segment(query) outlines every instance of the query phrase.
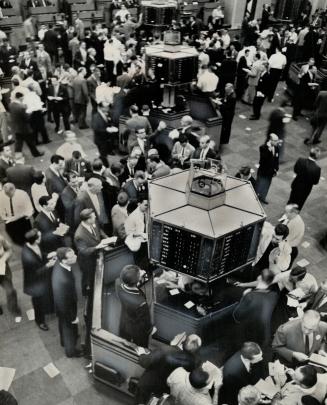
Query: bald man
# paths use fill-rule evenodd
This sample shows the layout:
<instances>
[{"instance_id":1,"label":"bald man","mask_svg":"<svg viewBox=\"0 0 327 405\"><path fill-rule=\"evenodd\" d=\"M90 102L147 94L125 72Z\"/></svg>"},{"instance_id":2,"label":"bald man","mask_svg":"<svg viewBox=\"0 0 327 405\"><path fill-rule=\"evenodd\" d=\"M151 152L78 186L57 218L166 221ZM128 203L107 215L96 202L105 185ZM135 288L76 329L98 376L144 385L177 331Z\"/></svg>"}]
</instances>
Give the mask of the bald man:
<instances>
[{"instance_id":1,"label":"bald man","mask_svg":"<svg viewBox=\"0 0 327 405\"><path fill-rule=\"evenodd\" d=\"M260 154L259 167L257 172L256 189L257 194L261 202L265 204L269 204L266 199L273 177L277 175L279 168L279 149L280 141L277 135L272 133L269 137L265 144L261 145L259 150Z\"/></svg>"}]
</instances>

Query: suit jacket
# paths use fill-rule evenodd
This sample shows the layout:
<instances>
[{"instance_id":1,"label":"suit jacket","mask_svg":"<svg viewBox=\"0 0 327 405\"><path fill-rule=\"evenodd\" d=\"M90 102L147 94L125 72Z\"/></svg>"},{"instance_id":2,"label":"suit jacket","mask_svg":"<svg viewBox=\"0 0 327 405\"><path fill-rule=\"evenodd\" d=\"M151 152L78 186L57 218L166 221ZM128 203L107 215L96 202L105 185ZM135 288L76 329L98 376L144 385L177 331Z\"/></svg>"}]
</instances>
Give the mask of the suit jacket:
<instances>
[{"instance_id":1,"label":"suit jacket","mask_svg":"<svg viewBox=\"0 0 327 405\"><path fill-rule=\"evenodd\" d=\"M279 149L277 145L275 148L275 152L274 156L273 154L269 149L267 143L266 143L262 145L261 145L259 151L260 149L260 156L258 174L260 173L262 175L268 177L272 177L277 174L277 173L279 169Z\"/></svg>"},{"instance_id":2,"label":"suit jacket","mask_svg":"<svg viewBox=\"0 0 327 405\"><path fill-rule=\"evenodd\" d=\"M25 244L22 250L22 261L24 281L24 293L29 295L33 297L37 297L46 296L51 294L51 280L52 268L46 268L47 260L45 256L40 257L31 249Z\"/></svg>"},{"instance_id":3,"label":"suit jacket","mask_svg":"<svg viewBox=\"0 0 327 405\"><path fill-rule=\"evenodd\" d=\"M54 212L55 220L53 223L41 210L35 219L35 226L41 233L41 245L42 251L49 252L54 251L58 248L66 245L65 237L53 234L53 231L55 231L59 225L60 221L56 214Z\"/></svg>"},{"instance_id":4,"label":"suit jacket","mask_svg":"<svg viewBox=\"0 0 327 405\"><path fill-rule=\"evenodd\" d=\"M294 167L294 171L296 175L292 183L292 189L298 187L302 189L311 189L313 185L315 185L319 183L321 173L321 169L316 162L310 159L306 158L299 158L296 162Z\"/></svg>"},{"instance_id":5,"label":"suit jacket","mask_svg":"<svg viewBox=\"0 0 327 405\"><path fill-rule=\"evenodd\" d=\"M92 76L88 77L86 81L87 81L88 94L91 100L97 101L96 100L96 89L98 86L98 84L95 78L91 75Z\"/></svg>"},{"instance_id":6,"label":"suit jacket","mask_svg":"<svg viewBox=\"0 0 327 405\"><path fill-rule=\"evenodd\" d=\"M262 92L265 96L270 93L269 92L271 85L270 76L268 72L266 72L262 75L260 75L260 76L256 90L258 92Z\"/></svg>"},{"instance_id":7,"label":"suit jacket","mask_svg":"<svg viewBox=\"0 0 327 405\"><path fill-rule=\"evenodd\" d=\"M220 111L222 115L224 123L225 122L230 122L233 120L235 112L236 102L236 96L234 92L233 93L225 97L223 103L220 107Z\"/></svg>"},{"instance_id":8,"label":"suit jacket","mask_svg":"<svg viewBox=\"0 0 327 405\"><path fill-rule=\"evenodd\" d=\"M172 139L168 136L169 132L166 130L158 131L157 129L149 138L149 143L150 147L152 147L158 150L159 155L160 159L164 161L167 165L170 161L172 152L174 144Z\"/></svg>"},{"instance_id":9,"label":"suit jacket","mask_svg":"<svg viewBox=\"0 0 327 405\"><path fill-rule=\"evenodd\" d=\"M109 125L108 119L106 122L104 119L101 114L98 112L93 115L91 125L92 128L94 133L94 142L97 143L102 143L108 140L110 135L106 130Z\"/></svg>"},{"instance_id":10,"label":"suit jacket","mask_svg":"<svg viewBox=\"0 0 327 405\"><path fill-rule=\"evenodd\" d=\"M72 171L77 172L80 177L85 177L88 172L89 174L92 170L90 162L85 159L80 159L78 164L73 158L71 158L65 162L65 170L66 172L70 172Z\"/></svg>"},{"instance_id":11,"label":"suit jacket","mask_svg":"<svg viewBox=\"0 0 327 405\"><path fill-rule=\"evenodd\" d=\"M141 190L137 190L136 188L133 180L130 180L126 182L123 188L127 193L129 197L129 201L133 202L137 202L137 201L139 197L140 196L144 194L145 196L147 192L147 188L146 186L142 186L145 188Z\"/></svg>"},{"instance_id":12,"label":"suit jacket","mask_svg":"<svg viewBox=\"0 0 327 405\"><path fill-rule=\"evenodd\" d=\"M26 112L26 105L24 104L19 103L15 102L11 102L9 107L11 118L11 126L13 133L24 134L27 132L31 132L28 115Z\"/></svg>"},{"instance_id":13,"label":"suit jacket","mask_svg":"<svg viewBox=\"0 0 327 405\"><path fill-rule=\"evenodd\" d=\"M123 73L123 74L117 77L117 86L121 88L122 89L128 88L132 80L132 79L129 74L125 73Z\"/></svg>"},{"instance_id":14,"label":"suit jacket","mask_svg":"<svg viewBox=\"0 0 327 405\"><path fill-rule=\"evenodd\" d=\"M59 110L68 113L70 110L69 101L69 97L68 93L67 88L65 85L61 84L60 83L57 96L62 98L62 100L51 100L51 105L53 109ZM47 95L53 97L55 94L54 86L51 83L48 88Z\"/></svg>"},{"instance_id":15,"label":"suit jacket","mask_svg":"<svg viewBox=\"0 0 327 405\"><path fill-rule=\"evenodd\" d=\"M7 169L13 166L13 161L12 161L9 163L0 158L0 181L3 185L6 181L7 183Z\"/></svg>"},{"instance_id":16,"label":"suit jacket","mask_svg":"<svg viewBox=\"0 0 327 405\"><path fill-rule=\"evenodd\" d=\"M211 159L215 159L217 156L215 152L210 147L206 155L206 159L213 158ZM201 148L197 148L194 152L192 158L195 159L199 159L201 154Z\"/></svg>"},{"instance_id":17,"label":"suit jacket","mask_svg":"<svg viewBox=\"0 0 327 405\"><path fill-rule=\"evenodd\" d=\"M62 204L64 208L64 223L70 226L70 231L72 232L75 228L74 213L75 205L75 201L77 197L77 193L70 187L72 186L67 185L62 192L60 196Z\"/></svg>"},{"instance_id":18,"label":"suit jacket","mask_svg":"<svg viewBox=\"0 0 327 405\"><path fill-rule=\"evenodd\" d=\"M77 315L77 295L75 285L75 280L73 272L69 271L61 265L58 261L54 267L52 273L52 285L54 300L55 307L57 316L62 320L70 323L76 319Z\"/></svg>"},{"instance_id":19,"label":"suit jacket","mask_svg":"<svg viewBox=\"0 0 327 405\"><path fill-rule=\"evenodd\" d=\"M272 345L273 350L280 359L288 363L292 363L293 359L292 355L294 351L304 353L305 351L305 346L303 333L301 327L301 319L297 319L288 322L280 326L277 330L273 340ZM320 322L317 332L314 332L313 337L313 343L311 348L310 353L317 353L322 347L324 350L325 337L327 330L327 323L323 322Z\"/></svg>"},{"instance_id":20,"label":"suit jacket","mask_svg":"<svg viewBox=\"0 0 327 405\"><path fill-rule=\"evenodd\" d=\"M89 287L93 290L94 279L96 267L96 263L98 256L98 252L95 248L100 242L102 238L107 238L107 235L101 230L99 226L94 227L95 232L95 236L87 229L80 223L76 230L74 237L74 241L78 252L78 261L80 268L82 272L82 284L83 288Z\"/></svg>"},{"instance_id":21,"label":"suit jacket","mask_svg":"<svg viewBox=\"0 0 327 405\"><path fill-rule=\"evenodd\" d=\"M258 363L251 366L251 372L249 373L246 368L241 359L241 354L239 350L232 357L228 359L223 368L223 384L221 389L219 393L219 404L237 405L238 403L237 396L240 389L245 386L250 385L254 385L258 382L260 378L265 378L267 375L267 366L264 361Z\"/></svg>"},{"instance_id":22,"label":"suit jacket","mask_svg":"<svg viewBox=\"0 0 327 405\"><path fill-rule=\"evenodd\" d=\"M57 33L52 29L50 29L46 31L43 39L43 43L46 51L51 54L51 53L55 53L57 52L58 42L58 38Z\"/></svg>"},{"instance_id":23,"label":"suit jacket","mask_svg":"<svg viewBox=\"0 0 327 405\"><path fill-rule=\"evenodd\" d=\"M126 126L131 130L133 134L139 129L145 128L147 134L149 134L152 132L152 128L150 123L148 119L146 117L142 116L136 116L129 118L126 122Z\"/></svg>"},{"instance_id":24,"label":"suit jacket","mask_svg":"<svg viewBox=\"0 0 327 405\"><path fill-rule=\"evenodd\" d=\"M314 310L318 312L321 314L321 320L325 322L327 321L327 307L327 302L322 303L322 300L326 297L326 293L323 292L321 288L319 288L317 292L311 297L307 305L306 309L310 309ZM320 313L326 313L324 316Z\"/></svg>"},{"instance_id":25,"label":"suit jacket","mask_svg":"<svg viewBox=\"0 0 327 405\"><path fill-rule=\"evenodd\" d=\"M82 78L78 75L73 81L72 85L73 89L74 99L74 103L79 104L87 104L88 102L88 89L86 80Z\"/></svg>"},{"instance_id":26,"label":"suit jacket","mask_svg":"<svg viewBox=\"0 0 327 405\"><path fill-rule=\"evenodd\" d=\"M46 180L46 187L49 194L50 195L55 192L59 194L60 195L66 186L67 184L64 178L56 175L49 167L45 172Z\"/></svg>"},{"instance_id":27,"label":"suit jacket","mask_svg":"<svg viewBox=\"0 0 327 405\"><path fill-rule=\"evenodd\" d=\"M34 175L35 171L34 167L30 165L20 164L15 164L17 165L7 168L7 180L12 183L17 187L15 188L21 189L25 191L31 196L31 187L34 182Z\"/></svg>"},{"instance_id":28,"label":"suit jacket","mask_svg":"<svg viewBox=\"0 0 327 405\"><path fill-rule=\"evenodd\" d=\"M29 69L27 70L31 69L35 72L39 70L38 67L37 62L34 60L30 60L28 67L25 60L23 59L20 64L19 67L24 70Z\"/></svg>"},{"instance_id":29,"label":"suit jacket","mask_svg":"<svg viewBox=\"0 0 327 405\"><path fill-rule=\"evenodd\" d=\"M262 69L262 63L259 59L259 61L254 62L252 66L251 71L249 74L248 79L248 85L255 86L258 84L260 76Z\"/></svg>"},{"instance_id":30,"label":"suit jacket","mask_svg":"<svg viewBox=\"0 0 327 405\"><path fill-rule=\"evenodd\" d=\"M314 108L315 112L315 116L319 118L327 119L327 91L320 91L315 101Z\"/></svg>"}]
</instances>

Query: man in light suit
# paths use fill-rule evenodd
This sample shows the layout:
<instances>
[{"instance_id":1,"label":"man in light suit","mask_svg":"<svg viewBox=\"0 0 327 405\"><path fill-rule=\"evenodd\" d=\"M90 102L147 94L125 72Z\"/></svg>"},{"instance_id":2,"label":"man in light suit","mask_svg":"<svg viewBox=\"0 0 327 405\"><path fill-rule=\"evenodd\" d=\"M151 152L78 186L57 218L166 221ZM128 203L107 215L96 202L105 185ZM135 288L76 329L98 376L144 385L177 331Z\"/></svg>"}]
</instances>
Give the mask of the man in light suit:
<instances>
[{"instance_id":1,"label":"man in light suit","mask_svg":"<svg viewBox=\"0 0 327 405\"><path fill-rule=\"evenodd\" d=\"M208 135L204 135L200 137L199 144L199 148L195 149L195 150L192 156L193 159L198 159L205 160L210 158L215 159L217 156L213 149L210 146L210 138Z\"/></svg>"},{"instance_id":2,"label":"man in light suit","mask_svg":"<svg viewBox=\"0 0 327 405\"><path fill-rule=\"evenodd\" d=\"M319 313L313 310L309 310L304 313L303 318L290 321L280 326L277 330L272 343L272 347L274 352L283 364L292 367L295 365L307 362L312 353L317 353L322 350L325 351L325 341L327 330L327 323L321 321Z\"/></svg>"},{"instance_id":3,"label":"man in light suit","mask_svg":"<svg viewBox=\"0 0 327 405\"><path fill-rule=\"evenodd\" d=\"M254 61L252 66L251 69L246 70L248 74L248 87L245 93L243 101L248 104L252 104L254 100L256 93L256 88L258 84L262 69L262 64L261 57L260 53L256 53L254 57Z\"/></svg>"},{"instance_id":4,"label":"man in light suit","mask_svg":"<svg viewBox=\"0 0 327 405\"><path fill-rule=\"evenodd\" d=\"M74 80L72 84L74 97L74 101L75 117L80 129L87 129L88 127L85 120L86 118L86 114L87 106L89 98L87 83L85 77L87 72L83 66L78 69L78 74Z\"/></svg>"},{"instance_id":5,"label":"man in light suit","mask_svg":"<svg viewBox=\"0 0 327 405\"><path fill-rule=\"evenodd\" d=\"M63 176L63 172L65 167L65 161L63 157L59 155L52 155L50 161L51 163L49 167L45 172L46 180L46 187L49 194L56 193L60 195L62 191L63 191L67 184L66 180Z\"/></svg>"},{"instance_id":6,"label":"man in light suit","mask_svg":"<svg viewBox=\"0 0 327 405\"><path fill-rule=\"evenodd\" d=\"M311 298L308 302L307 307L305 308L314 310L320 313L321 319L322 321L326 322L327 320L327 279L321 283L321 284L318 290Z\"/></svg>"},{"instance_id":7,"label":"man in light suit","mask_svg":"<svg viewBox=\"0 0 327 405\"><path fill-rule=\"evenodd\" d=\"M189 167L189 161L195 150L195 148L189 143L188 138L186 134L181 133L178 140L174 145L172 152L172 157L179 160L182 166L182 168L186 168Z\"/></svg>"}]
</instances>

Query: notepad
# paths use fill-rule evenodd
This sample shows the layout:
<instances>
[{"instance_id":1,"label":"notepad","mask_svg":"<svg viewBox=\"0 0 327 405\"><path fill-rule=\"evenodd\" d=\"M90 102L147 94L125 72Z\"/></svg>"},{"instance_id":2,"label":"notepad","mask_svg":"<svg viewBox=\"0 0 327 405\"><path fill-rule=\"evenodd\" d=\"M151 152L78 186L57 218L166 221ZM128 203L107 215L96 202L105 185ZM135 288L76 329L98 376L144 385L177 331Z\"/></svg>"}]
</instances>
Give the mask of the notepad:
<instances>
[{"instance_id":1,"label":"notepad","mask_svg":"<svg viewBox=\"0 0 327 405\"><path fill-rule=\"evenodd\" d=\"M2 367L0 367L0 390L3 390L8 391L11 385L14 378L15 372L16 370L12 368Z\"/></svg>"},{"instance_id":2,"label":"notepad","mask_svg":"<svg viewBox=\"0 0 327 405\"><path fill-rule=\"evenodd\" d=\"M50 378L54 378L56 376L60 374L60 372L52 362L50 363L44 367L43 368L46 373L47 373Z\"/></svg>"},{"instance_id":3,"label":"notepad","mask_svg":"<svg viewBox=\"0 0 327 405\"><path fill-rule=\"evenodd\" d=\"M192 308L195 304L191 301L189 301L183 305L188 309Z\"/></svg>"},{"instance_id":4,"label":"notepad","mask_svg":"<svg viewBox=\"0 0 327 405\"><path fill-rule=\"evenodd\" d=\"M170 295L175 296L173 295L177 295L181 292L176 288L174 289L173 289L169 291Z\"/></svg>"},{"instance_id":5,"label":"notepad","mask_svg":"<svg viewBox=\"0 0 327 405\"><path fill-rule=\"evenodd\" d=\"M314 353L313 352L309 358L309 362L313 364L325 367L327 367L327 357Z\"/></svg>"}]
</instances>

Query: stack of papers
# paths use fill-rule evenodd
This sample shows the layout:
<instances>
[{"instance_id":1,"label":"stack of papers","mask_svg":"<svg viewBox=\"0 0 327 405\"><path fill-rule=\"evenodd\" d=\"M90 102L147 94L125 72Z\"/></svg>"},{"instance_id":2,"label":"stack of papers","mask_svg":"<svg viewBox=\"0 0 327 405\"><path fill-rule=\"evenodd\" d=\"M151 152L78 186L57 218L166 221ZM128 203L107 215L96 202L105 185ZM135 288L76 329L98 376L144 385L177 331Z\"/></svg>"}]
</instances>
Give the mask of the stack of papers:
<instances>
[{"instance_id":1,"label":"stack of papers","mask_svg":"<svg viewBox=\"0 0 327 405\"><path fill-rule=\"evenodd\" d=\"M266 380L260 379L255 386L263 395L270 399L271 399L279 392L279 388L274 384L272 379L270 376L265 379Z\"/></svg>"},{"instance_id":2,"label":"stack of papers","mask_svg":"<svg viewBox=\"0 0 327 405\"><path fill-rule=\"evenodd\" d=\"M312 353L309 359L309 363L320 366L327 367L327 357L318 354Z\"/></svg>"}]
</instances>

